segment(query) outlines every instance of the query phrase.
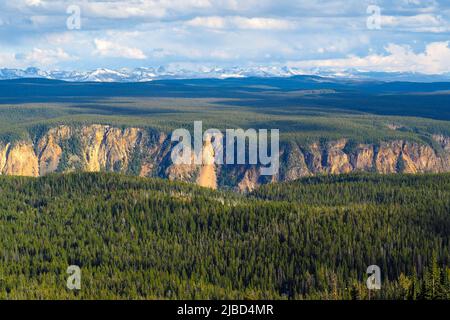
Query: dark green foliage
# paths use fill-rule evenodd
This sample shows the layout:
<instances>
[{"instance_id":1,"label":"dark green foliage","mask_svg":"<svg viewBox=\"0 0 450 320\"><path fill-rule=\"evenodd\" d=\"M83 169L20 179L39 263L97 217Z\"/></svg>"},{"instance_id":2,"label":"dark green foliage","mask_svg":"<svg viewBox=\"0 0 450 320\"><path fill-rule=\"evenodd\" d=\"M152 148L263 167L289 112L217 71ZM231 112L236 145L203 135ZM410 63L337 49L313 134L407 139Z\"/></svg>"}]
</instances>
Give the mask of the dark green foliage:
<instances>
[{"instance_id":1,"label":"dark green foliage","mask_svg":"<svg viewBox=\"0 0 450 320\"><path fill-rule=\"evenodd\" d=\"M29 131L32 138L33 144L36 146L41 137L47 133L50 128L48 125L44 124L38 124L36 125L31 127Z\"/></svg>"},{"instance_id":2,"label":"dark green foliage","mask_svg":"<svg viewBox=\"0 0 450 320\"><path fill-rule=\"evenodd\" d=\"M61 158L58 164L57 172L61 173L68 169L69 165L69 160L70 156L75 155L79 156L82 152L81 143L77 137L74 135L69 138L70 139L65 140L61 140L59 144L62 150ZM75 170L81 170L81 163L75 163Z\"/></svg>"},{"instance_id":3,"label":"dark green foliage","mask_svg":"<svg viewBox=\"0 0 450 320\"><path fill-rule=\"evenodd\" d=\"M356 150L358 143L354 140L350 139L346 144L343 150L346 154L353 154Z\"/></svg>"},{"instance_id":4,"label":"dark green foliage","mask_svg":"<svg viewBox=\"0 0 450 320\"><path fill-rule=\"evenodd\" d=\"M130 162L128 166L128 174L138 176L140 175L142 164L142 155L139 147L137 144L134 149L132 154Z\"/></svg>"},{"instance_id":5,"label":"dark green foliage","mask_svg":"<svg viewBox=\"0 0 450 320\"><path fill-rule=\"evenodd\" d=\"M186 184L108 174L78 174L52 175L40 179L0 177L0 297L9 299L26 298L65 298L186 299L368 299L368 292L365 286L367 265L378 264L382 271L382 291L371 293L371 299L448 299L450 290L450 238L450 175L394 176L360 175L310 178L287 184L266 186L246 197L232 193L211 191ZM73 263L82 268L82 290L77 294L66 289L66 269Z\"/></svg>"},{"instance_id":6,"label":"dark green foliage","mask_svg":"<svg viewBox=\"0 0 450 320\"><path fill-rule=\"evenodd\" d=\"M10 142L30 135L35 141L43 132L44 128L62 124L72 125L89 124L106 124L124 128L132 126L152 129L148 131L169 132L178 128L190 128L194 121L202 120L205 128L227 129L232 128L249 128L280 129L282 140L298 142L303 145L320 140L324 143L343 138L350 139L354 142L375 143L397 139L432 144L438 151L439 145L431 138L432 134L450 135L450 95L441 93L449 90L450 83L373 83L318 81L309 77L295 77L284 79L248 79L157 81L150 83L71 83L35 80L0 81L0 140ZM395 124L397 129L390 129L389 124Z\"/></svg>"}]
</instances>

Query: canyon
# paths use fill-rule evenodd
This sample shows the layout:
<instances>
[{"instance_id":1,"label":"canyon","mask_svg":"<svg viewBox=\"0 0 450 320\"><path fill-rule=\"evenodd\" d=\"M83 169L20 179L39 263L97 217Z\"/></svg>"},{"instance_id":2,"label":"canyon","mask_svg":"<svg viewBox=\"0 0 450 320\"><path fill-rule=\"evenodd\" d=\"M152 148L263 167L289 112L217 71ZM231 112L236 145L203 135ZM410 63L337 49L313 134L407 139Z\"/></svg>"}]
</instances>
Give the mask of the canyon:
<instances>
[{"instance_id":1,"label":"canyon","mask_svg":"<svg viewBox=\"0 0 450 320\"><path fill-rule=\"evenodd\" d=\"M195 183L201 186L214 189L229 188L242 192L250 192L262 184L272 182L291 181L308 176L326 174L343 174L355 172L374 172L383 174L404 173L435 173L450 172L450 137L439 135L430 136L433 144L402 140L384 141L372 144L352 143L346 139L324 142L317 142L303 145L293 142L280 142L280 173L271 177L261 176L259 166L229 165L216 165L206 160L203 165L173 165L170 155L173 145L169 134L156 130L130 127L122 128L106 125L94 124L76 126L61 125L46 129L40 136L16 141L0 142L0 174L8 175L38 177L57 172L71 172L76 171L97 172L104 171L121 173ZM210 143L205 143L203 157L213 158L214 150Z\"/></svg>"}]
</instances>

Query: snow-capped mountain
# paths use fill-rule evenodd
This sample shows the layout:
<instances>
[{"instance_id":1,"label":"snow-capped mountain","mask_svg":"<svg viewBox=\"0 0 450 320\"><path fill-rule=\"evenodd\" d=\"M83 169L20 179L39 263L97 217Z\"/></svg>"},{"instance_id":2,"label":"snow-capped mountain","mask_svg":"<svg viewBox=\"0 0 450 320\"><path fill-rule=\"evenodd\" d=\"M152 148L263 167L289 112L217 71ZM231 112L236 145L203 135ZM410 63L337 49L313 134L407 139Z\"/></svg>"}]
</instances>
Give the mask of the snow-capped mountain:
<instances>
[{"instance_id":1,"label":"snow-capped mountain","mask_svg":"<svg viewBox=\"0 0 450 320\"><path fill-rule=\"evenodd\" d=\"M32 67L25 69L0 69L0 80L5 80L25 78L39 78L77 82L142 82L166 79L188 79L211 78L219 79L234 78L257 77L289 77L299 75L312 75L330 78L359 80L402 81L430 82L437 81L450 81L450 74L436 75L428 75L413 73L363 72L351 69L347 70L333 71L325 69L313 69L305 71L295 67L263 66L253 66L251 67L231 67L227 68L215 67L203 67L195 69L156 67L145 67L133 69L122 69L114 70L102 68L90 71L46 71Z\"/></svg>"},{"instance_id":2,"label":"snow-capped mountain","mask_svg":"<svg viewBox=\"0 0 450 320\"><path fill-rule=\"evenodd\" d=\"M215 78L219 79L253 77L287 77L302 74L299 70L286 67L264 67L242 67L221 68L217 67L193 69L180 68L150 67L137 68L132 70L128 69L111 70L103 68L85 72L71 71L44 71L37 68L31 67L24 70L20 69L0 69L0 80L26 78L41 78L68 81L79 82L140 82L165 79L186 79L209 78Z\"/></svg>"}]
</instances>

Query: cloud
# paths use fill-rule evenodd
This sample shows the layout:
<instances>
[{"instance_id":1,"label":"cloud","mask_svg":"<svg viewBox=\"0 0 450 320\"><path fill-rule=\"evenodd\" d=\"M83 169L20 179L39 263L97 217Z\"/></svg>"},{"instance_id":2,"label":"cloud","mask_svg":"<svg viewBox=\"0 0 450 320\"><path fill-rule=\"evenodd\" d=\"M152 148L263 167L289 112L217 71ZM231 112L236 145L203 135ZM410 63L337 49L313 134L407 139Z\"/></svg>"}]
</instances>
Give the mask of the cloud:
<instances>
[{"instance_id":1,"label":"cloud","mask_svg":"<svg viewBox=\"0 0 450 320\"><path fill-rule=\"evenodd\" d=\"M37 6L42 5L42 1L40 0L27 0L25 1L26 5L31 6Z\"/></svg>"},{"instance_id":2,"label":"cloud","mask_svg":"<svg viewBox=\"0 0 450 320\"><path fill-rule=\"evenodd\" d=\"M287 20L282 19L278 19L259 17L250 18L238 16L223 17L217 16L211 16L207 17L197 17L191 20L186 22L186 26L199 27L204 27L214 29L238 29L261 30L281 30L294 29L297 25L295 22Z\"/></svg>"},{"instance_id":3,"label":"cloud","mask_svg":"<svg viewBox=\"0 0 450 320\"><path fill-rule=\"evenodd\" d=\"M15 67L17 66L17 62L14 54L12 53L0 52L0 67Z\"/></svg>"},{"instance_id":4,"label":"cloud","mask_svg":"<svg viewBox=\"0 0 450 320\"><path fill-rule=\"evenodd\" d=\"M338 71L353 68L362 71L376 71L399 72L414 72L428 74L440 74L450 72L450 53L449 42L434 42L427 45L424 51L420 53L416 53L408 46L404 45L390 44L385 48L387 53L386 55L373 54L365 57L351 56L341 59L314 60L290 62L289 65L307 69L322 68Z\"/></svg>"},{"instance_id":5,"label":"cloud","mask_svg":"<svg viewBox=\"0 0 450 320\"><path fill-rule=\"evenodd\" d=\"M70 55L60 48L54 49L48 49L34 48L33 50L23 55L17 55L18 60L22 60L22 64L29 66L54 66L61 62L73 60L77 58Z\"/></svg>"},{"instance_id":6,"label":"cloud","mask_svg":"<svg viewBox=\"0 0 450 320\"><path fill-rule=\"evenodd\" d=\"M129 1L100 1L84 2L80 4L81 8L90 17L114 18L122 19L148 17L153 18L160 18L183 14L192 11L210 8L212 5L210 0L133 0Z\"/></svg>"},{"instance_id":7,"label":"cloud","mask_svg":"<svg viewBox=\"0 0 450 320\"><path fill-rule=\"evenodd\" d=\"M82 11L89 17L97 17L115 19L126 19L140 17L148 17L161 18L166 15L166 8L162 6L158 6L156 2L151 1L134 3L132 2L119 1L113 2L110 1L106 2L98 2L84 3L81 7Z\"/></svg>"},{"instance_id":8,"label":"cloud","mask_svg":"<svg viewBox=\"0 0 450 320\"><path fill-rule=\"evenodd\" d=\"M446 32L450 31L450 23L441 16L432 14L419 14L421 15L403 16L397 16L381 15L381 27L395 28L398 30L412 31L417 32Z\"/></svg>"},{"instance_id":9,"label":"cloud","mask_svg":"<svg viewBox=\"0 0 450 320\"><path fill-rule=\"evenodd\" d=\"M66 52L61 48L51 49L34 48L24 53L0 52L0 67L11 68L25 68L30 66L34 66L42 68L57 68L60 63L71 61L76 61L78 57L71 55Z\"/></svg>"},{"instance_id":10,"label":"cloud","mask_svg":"<svg viewBox=\"0 0 450 320\"><path fill-rule=\"evenodd\" d=\"M6 4L5 7L14 8L17 12L29 13L33 9L37 12L46 12L53 15L57 14L64 15L66 8L71 5L76 5L80 7L84 15L89 18L127 19L132 18L161 18L175 15L184 14L191 11L212 7L211 0L116 0L107 0L103 1L93 0L84 0L80 1L66 0L15 0Z\"/></svg>"},{"instance_id":11,"label":"cloud","mask_svg":"<svg viewBox=\"0 0 450 320\"><path fill-rule=\"evenodd\" d=\"M152 66L191 62L216 65L283 64L287 61L310 61L314 64L360 65L369 68L372 61L377 68L423 70L447 70L445 61L436 56L432 43L447 43L450 31L450 2L443 0L332 0L323 1L301 0L85 0L13 0L0 2L0 50L3 65L25 64L27 53L30 58L40 55L55 56L54 66L63 61L62 66L72 69L111 68ZM371 3L381 7L381 30L368 30L366 23L368 16L367 7ZM81 30L67 30L68 5L80 5L82 24ZM58 48L71 57L55 54ZM433 59L440 62L421 61L421 54L427 59ZM10 55L20 57L21 61L12 59ZM417 60L422 67L414 67ZM400 59L405 59L406 63L401 63Z\"/></svg>"},{"instance_id":12,"label":"cloud","mask_svg":"<svg viewBox=\"0 0 450 320\"><path fill-rule=\"evenodd\" d=\"M139 60L147 58L143 51L137 48L126 47L126 46L115 43L114 42L102 39L94 39L95 48L94 54L97 54L103 57L111 57L120 58L135 59Z\"/></svg>"}]
</instances>

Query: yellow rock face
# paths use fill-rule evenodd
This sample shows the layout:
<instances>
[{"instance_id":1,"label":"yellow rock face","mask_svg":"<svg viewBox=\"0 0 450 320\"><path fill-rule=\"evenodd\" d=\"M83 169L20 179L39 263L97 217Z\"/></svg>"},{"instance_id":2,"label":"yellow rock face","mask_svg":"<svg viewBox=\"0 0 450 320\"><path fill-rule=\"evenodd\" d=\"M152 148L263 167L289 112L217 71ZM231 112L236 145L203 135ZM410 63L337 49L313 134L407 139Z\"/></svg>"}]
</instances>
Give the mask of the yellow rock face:
<instances>
[{"instance_id":1,"label":"yellow rock face","mask_svg":"<svg viewBox=\"0 0 450 320\"><path fill-rule=\"evenodd\" d=\"M344 139L339 141L330 143L328 147L328 151L327 166L328 167L327 171L332 174L342 174L351 172L353 169L352 164L351 166L349 156L342 150L345 148L346 142Z\"/></svg>"},{"instance_id":2,"label":"yellow rock face","mask_svg":"<svg viewBox=\"0 0 450 320\"><path fill-rule=\"evenodd\" d=\"M284 181L293 181L311 175L308 168L306 164L305 157L297 144L292 144L288 150L282 150L280 155L283 159L284 156L287 159L286 170L281 179Z\"/></svg>"},{"instance_id":3,"label":"yellow rock face","mask_svg":"<svg viewBox=\"0 0 450 320\"><path fill-rule=\"evenodd\" d=\"M144 163L146 164L142 164L141 169L139 175L141 177L146 177L150 175L153 171L154 170L154 166L153 165L149 163Z\"/></svg>"},{"instance_id":4,"label":"yellow rock face","mask_svg":"<svg viewBox=\"0 0 450 320\"><path fill-rule=\"evenodd\" d=\"M170 163L171 146L168 142L169 137L165 133L150 132L137 128L117 128L99 124L80 127L59 126L51 129L34 145L30 140L0 144L0 173L8 175L33 176L42 176L56 171L60 165L61 159L65 158L64 170L69 171L78 169L90 172L107 171L129 172L135 153L139 154L139 163L133 162L132 172L144 176L162 176L169 179L195 183L201 186L214 189L218 188L217 172L223 168L214 163L215 149L210 140L204 143L202 158L203 164L195 164L195 155L190 165L175 165ZM440 147L436 150L429 145L399 140L374 144L358 144L354 150L346 150L347 140L343 139L329 142L325 145L316 143L306 146L301 146L294 143L287 148L281 150L282 171L277 175L263 181L289 181L317 174L341 174L356 171L373 171L384 174L400 173L450 172L450 137L436 135L432 137ZM260 168L256 166L249 167L235 166L227 174L241 178L235 187L246 192L254 190L260 183ZM78 152L66 154L65 146L73 144L76 140Z\"/></svg>"},{"instance_id":5,"label":"yellow rock face","mask_svg":"<svg viewBox=\"0 0 450 320\"><path fill-rule=\"evenodd\" d=\"M62 155L63 150L60 146L61 141L69 139L72 133L71 127L66 126L61 126L51 129L38 141L39 173L41 175L45 175L49 173L55 172L58 168L59 163Z\"/></svg>"},{"instance_id":6,"label":"yellow rock face","mask_svg":"<svg viewBox=\"0 0 450 320\"><path fill-rule=\"evenodd\" d=\"M10 146L3 171L3 174L9 175L22 176L30 176L35 177L39 176L38 159L31 144L21 142L11 147Z\"/></svg>"},{"instance_id":7,"label":"yellow rock face","mask_svg":"<svg viewBox=\"0 0 450 320\"><path fill-rule=\"evenodd\" d=\"M54 136L50 135L45 139L41 140L42 142L39 147L43 150L41 153L39 161L39 166L40 172L39 170L40 175L43 175L54 172L57 170L62 154L62 150L60 146L54 141Z\"/></svg>"},{"instance_id":8,"label":"yellow rock face","mask_svg":"<svg viewBox=\"0 0 450 320\"><path fill-rule=\"evenodd\" d=\"M214 162L215 152L214 154L214 149L210 141L207 141L203 147L203 164L201 167L198 179L197 180L197 184L200 186L213 189L217 189L217 181L216 170Z\"/></svg>"},{"instance_id":9,"label":"yellow rock face","mask_svg":"<svg viewBox=\"0 0 450 320\"><path fill-rule=\"evenodd\" d=\"M195 182L195 178L199 170L199 166L195 164L195 157L192 151L191 159L189 164L175 164L173 163L166 169L165 174L170 181L175 181Z\"/></svg>"},{"instance_id":10,"label":"yellow rock face","mask_svg":"<svg viewBox=\"0 0 450 320\"><path fill-rule=\"evenodd\" d=\"M443 171L443 163L441 159L437 157L436 153L431 147L417 144L405 143L402 156L403 161L406 165L405 171L406 173L431 172L439 172Z\"/></svg>"},{"instance_id":11,"label":"yellow rock face","mask_svg":"<svg viewBox=\"0 0 450 320\"><path fill-rule=\"evenodd\" d=\"M139 130L135 128L130 128L123 130L115 128L108 128L105 133L105 135L99 149L99 156L98 160L101 168L105 168L109 171L113 171L115 167L122 170L128 167L131 155L138 139Z\"/></svg>"},{"instance_id":12,"label":"yellow rock face","mask_svg":"<svg viewBox=\"0 0 450 320\"><path fill-rule=\"evenodd\" d=\"M403 165L402 172L405 173L414 174L418 172L418 171L414 163L409 156L403 153L401 156L401 161L402 159Z\"/></svg>"},{"instance_id":13,"label":"yellow rock face","mask_svg":"<svg viewBox=\"0 0 450 320\"><path fill-rule=\"evenodd\" d=\"M322 162L322 152L320 148L319 144L315 143L310 146L310 156L307 160L307 162L313 174L323 173Z\"/></svg>"},{"instance_id":14,"label":"yellow rock face","mask_svg":"<svg viewBox=\"0 0 450 320\"><path fill-rule=\"evenodd\" d=\"M251 168L245 172L243 179L238 183L237 189L242 192L250 192L254 190L258 187L258 180L260 176L259 170L258 170L254 167Z\"/></svg>"},{"instance_id":15,"label":"yellow rock face","mask_svg":"<svg viewBox=\"0 0 450 320\"><path fill-rule=\"evenodd\" d=\"M365 145L361 144L362 145L359 145L356 152L355 161L355 169L358 171L368 171L372 170L374 165L373 161L374 155L374 150L373 146L369 145Z\"/></svg>"},{"instance_id":16,"label":"yellow rock face","mask_svg":"<svg viewBox=\"0 0 450 320\"><path fill-rule=\"evenodd\" d=\"M107 171L116 171L116 169L122 170L128 167L132 153L136 145L141 130L136 128L128 128L124 130L117 128L112 128L108 126L93 125L82 128L80 136L83 148L83 156L86 171L90 172Z\"/></svg>"},{"instance_id":17,"label":"yellow rock face","mask_svg":"<svg viewBox=\"0 0 450 320\"><path fill-rule=\"evenodd\" d=\"M402 149L401 142L393 142L386 144L382 143L378 151L376 158L376 166L377 172L384 174L396 173L397 171L398 160L401 154Z\"/></svg>"},{"instance_id":18,"label":"yellow rock face","mask_svg":"<svg viewBox=\"0 0 450 320\"><path fill-rule=\"evenodd\" d=\"M100 149L105 135L106 127L99 125L91 125L93 126L83 127L81 134L81 139L83 147L83 157L85 164L85 170L88 172L99 172L101 169L101 164L104 163L104 159L100 159Z\"/></svg>"}]
</instances>

